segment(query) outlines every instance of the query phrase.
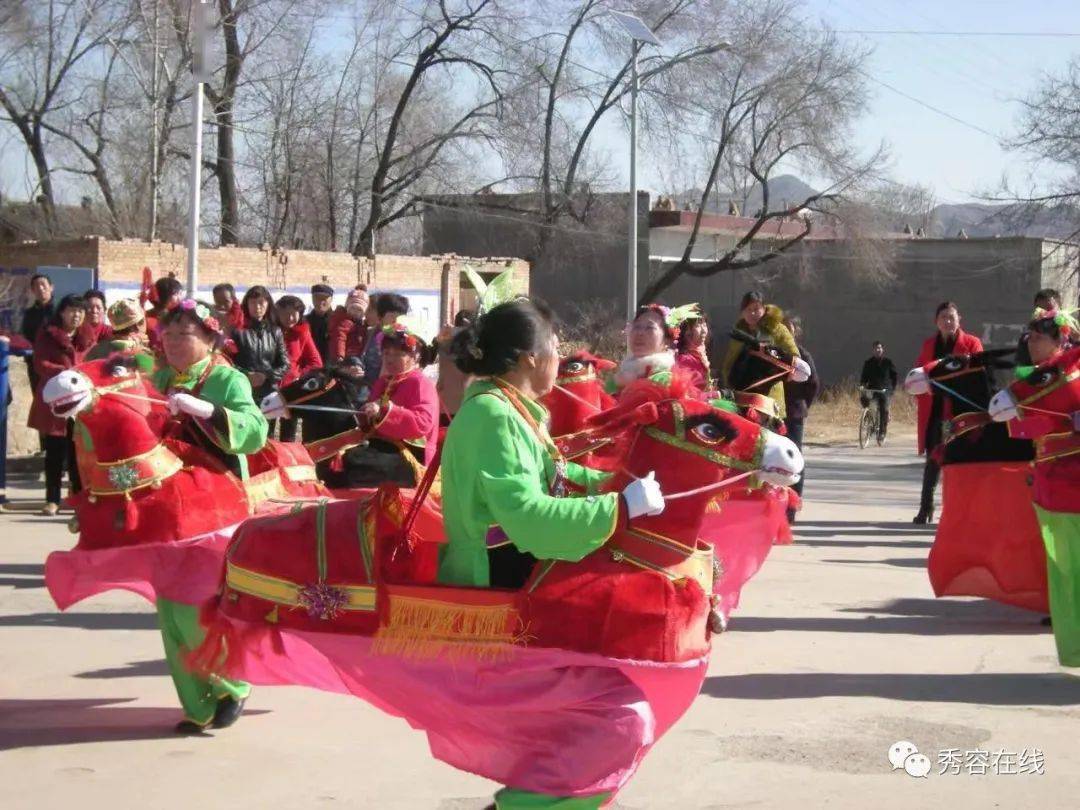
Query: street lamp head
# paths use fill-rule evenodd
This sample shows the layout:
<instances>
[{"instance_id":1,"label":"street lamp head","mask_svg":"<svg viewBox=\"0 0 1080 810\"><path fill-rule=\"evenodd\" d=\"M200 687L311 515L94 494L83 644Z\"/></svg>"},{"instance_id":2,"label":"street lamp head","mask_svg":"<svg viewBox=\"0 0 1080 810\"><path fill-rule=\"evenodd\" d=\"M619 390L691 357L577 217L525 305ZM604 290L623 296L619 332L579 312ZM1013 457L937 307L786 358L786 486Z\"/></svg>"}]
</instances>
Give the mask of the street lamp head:
<instances>
[{"instance_id":1,"label":"street lamp head","mask_svg":"<svg viewBox=\"0 0 1080 810\"><path fill-rule=\"evenodd\" d=\"M638 17L633 15L615 11L608 11L616 20L632 40L658 46L663 45L649 27Z\"/></svg>"}]
</instances>

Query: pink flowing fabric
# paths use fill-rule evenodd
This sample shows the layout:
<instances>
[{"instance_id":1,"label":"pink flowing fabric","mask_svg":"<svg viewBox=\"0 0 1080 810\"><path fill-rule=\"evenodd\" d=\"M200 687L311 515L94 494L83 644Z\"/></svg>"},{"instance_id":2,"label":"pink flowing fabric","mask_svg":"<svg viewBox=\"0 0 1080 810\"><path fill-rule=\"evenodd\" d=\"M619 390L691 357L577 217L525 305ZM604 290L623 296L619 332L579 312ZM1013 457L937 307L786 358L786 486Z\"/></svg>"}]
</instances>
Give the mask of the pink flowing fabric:
<instances>
[{"instance_id":1,"label":"pink flowing fabric","mask_svg":"<svg viewBox=\"0 0 1080 810\"><path fill-rule=\"evenodd\" d=\"M90 550L75 549L51 552L46 561L45 583L56 605L63 610L84 599L110 590L119 589L130 591L153 603L159 597L187 604L199 605L217 595L223 574L224 554L233 533L239 523L219 530L175 543L160 543Z\"/></svg>"},{"instance_id":2,"label":"pink flowing fabric","mask_svg":"<svg viewBox=\"0 0 1080 810\"><path fill-rule=\"evenodd\" d=\"M759 571L775 542L787 527L786 511L787 499L784 492L763 490L748 498L734 498L719 502L719 511L707 511L700 529L700 537L713 545L714 554L722 569L721 575L714 583L713 591L719 598L718 608L726 620L738 605L742 588Z\"/></svg>"},{"instance_id":3,"label":"pink flowing fabric","mask_svg":"<svg viewBox=\"0 0 1080 810\"><path fill-rule=\"evenodd\" d=\"M549 648L509 648L505 659L493 663L464 658L418 659L373 653L372 638L341 634L304 632L240 623L219 615L238 634L245 654L225 674L258 685L303 685L333 692L352 694L426 732L432 754L444 763L512 787L552 795L575 796L617 791L631 777L648 749L680 718L699 693L709 663L706 658L679 664L625 661Z\"/></svg>"}]
</instances>

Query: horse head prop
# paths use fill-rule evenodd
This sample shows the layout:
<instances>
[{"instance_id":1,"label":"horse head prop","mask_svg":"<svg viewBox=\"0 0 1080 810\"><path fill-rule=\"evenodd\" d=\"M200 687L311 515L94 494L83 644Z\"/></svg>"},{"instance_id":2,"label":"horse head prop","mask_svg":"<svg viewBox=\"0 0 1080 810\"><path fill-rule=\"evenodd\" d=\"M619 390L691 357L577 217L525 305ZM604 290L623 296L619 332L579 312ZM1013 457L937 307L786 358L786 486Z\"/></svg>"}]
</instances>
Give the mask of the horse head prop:
<instances>
[{"instance_id":1,"label":"horse head prop","mask_svg":"<svg viewBox=\"0 0 1080 810\"><path fill-rule=\"evenodd\" d=\"M57 375L46 384L41 396L57 417L75 419L76 450L85 489L71 498L79 525L81 549L173 541L209 532L237 522L250 513L241 482L202 450L163 437L169 419L164 399L152 392L134 357L125 354L80 364Z\"/></svg>"},{"instance_id":2,"label":"horse head prop","mask_svg":"<svg viewBox=\"0 0 1080 810\"><path fill-rule=\"evenodd\" d=\"M618 491L632 479L654 473L665 495L666 506L662 515L639 517L617 529L605 546L577 563L541 561L525 587L527 626L544 644L620 657L643 657L655 660L684 660L703 653L708 643L710 612L716 607L714 558L711 532L723 529L723 522L704 519L711 510L723 509L724 489L756 482L788 486L798 481L805 461L795 444L750 420L699 400L691 388L677 377L668 385L644 380L627 387L616 407L590 420L588 430L609 435L623 451L621 464L606 488Z\"/></svg>"},{"instance_id":3,"label":"horse head prop","mask_svg":"<svg viewBox=\"0 0 1080 810\"><path fill-rule=\"evenodd\" d=\"M995 395L989 405L990 416L996 421L1004 422L1014 419L1023 419L1026 434L1030 438L1038 438L1049 434L1077 432L1076 414L1080 409L1080 347L1062 352L1050 361L1033 369Z\"/></svg>"},{"instance_id":4,"label":"horse head prop","mask_svg":"<svg viewBox=\"0 0 1080 810\"><path fill-rule=\"evenodd\" d=\"M598 413L613 406L615 401L603 388L602 374L615 368L615 363L583 351L579 351L561 360L554 389L540 400L550 413L549 433L556 437L577 432L584 427L586 420Z\"/></svg>"},{"instance_id":5,"label":"horse head prop","mask_svg":"<svg viewBox=\"0 0 1080 810\"><path fill-rule=\"evenodd\" d=\"M990 461L1016 461L1031 460L1033 452L1030 443L1011 438L1003 427L994 424L988 411L995 389L994 370L1014 368L1014 348L988 350L970 355L949 355L908 371L904 381L904 390L911 395L931 394L936 388L950 402L952 415L943 432L942 464Z\"/></svg>"}]
</instances>

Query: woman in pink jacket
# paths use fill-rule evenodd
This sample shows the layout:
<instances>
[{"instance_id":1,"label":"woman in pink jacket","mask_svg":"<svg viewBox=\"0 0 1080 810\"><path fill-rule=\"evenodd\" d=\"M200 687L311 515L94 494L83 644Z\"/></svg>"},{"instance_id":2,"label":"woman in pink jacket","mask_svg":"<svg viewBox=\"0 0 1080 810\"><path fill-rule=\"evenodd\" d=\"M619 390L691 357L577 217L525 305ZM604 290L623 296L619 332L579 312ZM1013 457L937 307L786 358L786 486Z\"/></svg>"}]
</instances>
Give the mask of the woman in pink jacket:
<instances>
[{"instance_id":1,"label":"woman in pink jacket","mask_svg":"<svg viewBox=\"0 0 1080 810\"><path fill-rule=\"evenodd\" d=\"M676 357L675 368L688 374L696 388L704 392L712 391L714 387L712 379L710 363L707 354L709 327L707 319L700 314L686 319L679 326L679 335L676 345Z\"/></svg>"},{"instance_id":2,"label":"woman in pink jacket","mask_svg":"<svg viewBox=\"0 0 1080 810\"><path fill-rule=\"evenodd\" d=\"M384 482L393 482L405 486L414 486L419 483L423 470L433 459L437 448L439 424L439 402L435 384L423 374L421 369L427 353L425 342L400 323L384 328L381 351L382 363L381 375L372 386L370 400L360 411L361 426L370 430L364 467L370 467L370 483L353 484L360 486L374 486ZM356 469L350 469L350 482L355 481Z\"/></svg>"}]
</instances>

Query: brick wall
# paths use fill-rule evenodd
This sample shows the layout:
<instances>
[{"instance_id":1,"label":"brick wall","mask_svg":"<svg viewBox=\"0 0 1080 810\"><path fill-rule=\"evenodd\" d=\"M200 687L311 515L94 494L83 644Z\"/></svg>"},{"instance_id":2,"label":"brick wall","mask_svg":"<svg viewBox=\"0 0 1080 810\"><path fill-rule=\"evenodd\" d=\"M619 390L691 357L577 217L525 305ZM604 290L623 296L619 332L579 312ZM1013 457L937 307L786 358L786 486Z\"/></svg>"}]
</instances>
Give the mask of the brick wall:
<instances>
[{"instance_id":1,"label":"brick wall","mask_svg":"<svg viewBox=\"0 0 1080 810\"><path fill-rule=\"evenodd\" d=\"M529 292L529 263L519 259L470 259L454 256L414 256L378 255L374 260L358 259L346 253L294 250L275 251L244 247L201 248L199 254L199 288L205 289L226 281L241 289L260 283L277 292L287 290L294 293L307 290L313 283L326 282L340 293L361 281L376 289L410 290L442 293L444 314L448 316L451 303L458 309L473 301L468 289L463 292L460 283L460 266L466 262L487 275L513 266L519 291ZM150 267L155 278L173 273L183 281L186 277L187 247L159 241L119 240L90 237L73 241L0 244L0 267L73 266L96 268L102 287L138 285L144 267Z\"/></svg>"},{"instance_id":2,"label":"brick wall","mask_svg":"<svg viewBox=\"0 0 1080 810\"><path fill-rule=\"evenodd\" d=\"M0 244L0 268L8 269L23 268L33 269L39 266L65 266L93 268L98 266L98 255L99 239L94 236L79 239L46 243L30 242L10 244Z\"/></svg>"}]
</instances>

